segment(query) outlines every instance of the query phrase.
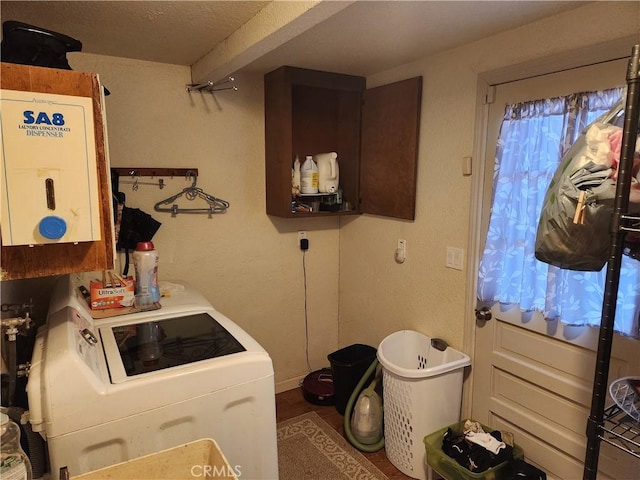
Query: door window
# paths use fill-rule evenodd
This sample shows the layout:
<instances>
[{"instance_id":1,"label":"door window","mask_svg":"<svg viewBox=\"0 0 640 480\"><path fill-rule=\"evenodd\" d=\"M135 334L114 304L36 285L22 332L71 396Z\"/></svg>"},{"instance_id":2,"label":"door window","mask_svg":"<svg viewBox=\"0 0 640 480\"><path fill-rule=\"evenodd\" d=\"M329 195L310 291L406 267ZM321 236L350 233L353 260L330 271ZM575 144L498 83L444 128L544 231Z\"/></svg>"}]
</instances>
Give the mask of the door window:
<instances>
[{"instance_id":1,"label":"door window","mask_svg":"<svg viewBox=\"0 0 640 480\"><path fill-rule=\"evenodd\" d=\"M569 325L599 325L604 288L606 268L599 272L580 272L561 269L538 261L533 254L538 220L548 186L563 155L586 127L618 102L623 92L620 88L611 89L507 105L498 140L494 173L492 210L485 247L478 275L478 298L483 301L517 304L525 312L542 311L546 319L558 319ZM640 279L640 262L626 257L623 261L615 328L617 332L636 337L638 333L637 323L640 294L636 287Z\"/></svg>"}]
</instances>

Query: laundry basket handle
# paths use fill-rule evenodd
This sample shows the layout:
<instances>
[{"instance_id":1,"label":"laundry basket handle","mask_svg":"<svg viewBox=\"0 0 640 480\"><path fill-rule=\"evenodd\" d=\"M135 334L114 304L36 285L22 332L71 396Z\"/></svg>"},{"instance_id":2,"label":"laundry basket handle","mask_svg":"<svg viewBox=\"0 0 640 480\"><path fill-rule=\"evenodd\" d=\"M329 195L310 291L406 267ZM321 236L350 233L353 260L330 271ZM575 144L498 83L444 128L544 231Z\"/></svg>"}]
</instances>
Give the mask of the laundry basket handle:
<instances>
[{"instance_id":1,"label":"laundry basket handle","mask_svg":"<svg viewBox=\"0 0 640 480\"><path fill-rule=\"evenodd\" d=\"M440 351L443 351L447 349L449 345L448 344L445 340L438 338L433 338L435 339L431 339L431 346L435 348Z\"/></svg>"}]
</instances>

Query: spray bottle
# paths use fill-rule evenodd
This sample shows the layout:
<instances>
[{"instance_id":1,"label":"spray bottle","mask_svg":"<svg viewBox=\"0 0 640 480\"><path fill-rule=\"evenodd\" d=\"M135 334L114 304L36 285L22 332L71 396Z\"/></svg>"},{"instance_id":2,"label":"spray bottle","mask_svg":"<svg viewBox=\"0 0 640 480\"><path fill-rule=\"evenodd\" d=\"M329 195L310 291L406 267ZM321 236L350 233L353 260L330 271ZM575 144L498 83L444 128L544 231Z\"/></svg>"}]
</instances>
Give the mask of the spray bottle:
<instances>
[{"instance_id":1,"label":"spray bottle","mask_svg":"<svg viewBox=\"0 0 640 480\"><path fill-rule=\"evenodd\" d=\"M135 301L137 306L153 304L160 301L160 292L158 282L158 264L159 258L153 243L149 242L141 242L137 243L136 249L133 253L133 260L136 277L135 282Z\"/></svg>"}]
</instances>

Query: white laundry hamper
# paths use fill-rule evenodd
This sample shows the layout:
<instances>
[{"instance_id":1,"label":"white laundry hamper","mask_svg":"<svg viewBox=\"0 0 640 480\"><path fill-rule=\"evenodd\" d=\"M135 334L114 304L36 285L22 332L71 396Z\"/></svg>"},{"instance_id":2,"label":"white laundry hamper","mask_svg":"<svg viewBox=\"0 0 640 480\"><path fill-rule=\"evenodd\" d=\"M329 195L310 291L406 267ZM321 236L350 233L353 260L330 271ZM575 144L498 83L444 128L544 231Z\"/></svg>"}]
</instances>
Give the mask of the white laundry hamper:
<instances>
[{"instance_id":1,"label":"white laundry hamper","mask_svg":"<svg viewBox=\"0 0 640 480\"><path fill-rule=\"evenodd\" d=\"M377 351L377 357L383 368L384 431L386 456L403 473L413 478L426 480L427 474L426 454L423 442L425 436L441 428L459 421L462 395L462 387L464 367L472 364L469 356L448 346L441 340L433 339L416 331L402 330L387 336L380 344Z\"/></svg>"}]
</instances>

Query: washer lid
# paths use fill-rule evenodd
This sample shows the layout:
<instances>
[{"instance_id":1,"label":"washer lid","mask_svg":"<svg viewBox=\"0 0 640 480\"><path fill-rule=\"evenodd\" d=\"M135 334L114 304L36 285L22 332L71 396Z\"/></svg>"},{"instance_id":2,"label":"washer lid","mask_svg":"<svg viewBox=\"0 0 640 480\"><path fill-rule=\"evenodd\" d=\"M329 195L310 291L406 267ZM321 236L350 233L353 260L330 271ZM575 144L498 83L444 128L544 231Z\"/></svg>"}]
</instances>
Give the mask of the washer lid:
<instances>
[{"instance_id":1,"label":"washer lid","mask_svg":"<svg viewBox=\"0 0 640 480\"><path fill-rule=\"evenodd\" d=\"M202 312L138 323L112 325L101 327L100 332L106 355L111 383L120 383L141 375L161 370L185 365L246 351L245 347L208 313Z\"/></svg>"}]
</instances>

